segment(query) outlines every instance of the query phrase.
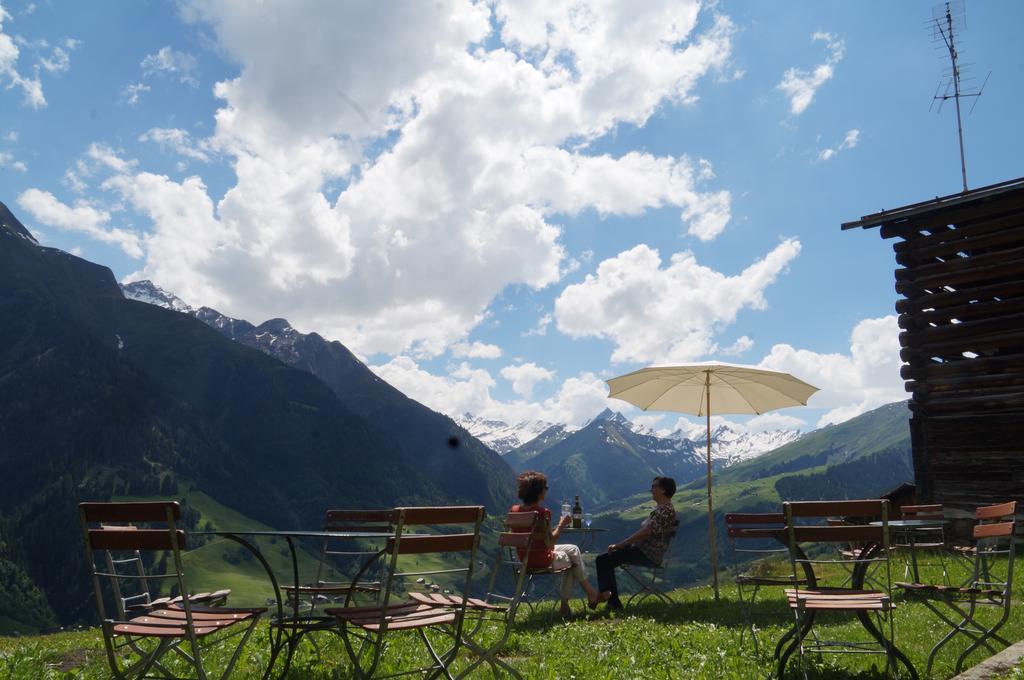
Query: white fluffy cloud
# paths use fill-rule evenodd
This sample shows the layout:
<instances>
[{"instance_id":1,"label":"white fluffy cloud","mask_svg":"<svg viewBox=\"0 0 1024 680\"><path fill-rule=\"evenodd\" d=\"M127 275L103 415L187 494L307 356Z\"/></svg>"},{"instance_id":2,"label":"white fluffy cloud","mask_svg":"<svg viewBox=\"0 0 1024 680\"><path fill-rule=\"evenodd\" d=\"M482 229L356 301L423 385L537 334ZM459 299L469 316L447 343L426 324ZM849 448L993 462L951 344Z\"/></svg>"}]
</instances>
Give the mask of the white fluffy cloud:
<instances>
[{"instance_id":1,"label":"white fluffy cloud","mask_svg":"<svg viewBox=\"0 0 1024 680\"><path fill-rule=\"evenodd\" d=\"M539 401L524 399L501 401L492 397L491 390L497 385L490 373L483 369L474 369L465 364L460 364L447 375L435 375L419 366L415 360L407 356L398 356L383 364L369 366L376 374L410 397L438 411L455 417L468 412L477 416L513 422L538 419L580 426L606 407L621 408L623 402L608 399L606 383L592 373L586 372L564 380L552 397Z\"/></svg>"},{"instance_id":2,"label":"white fluffy cloud","mask_svg":"<svg viewBox=\"0 0 1024 680\"><path fill-rule=\"evenodd\" d=\"M132 257L142 257L142 251L139 237L133 232L118 228L106 228L111 215L103 210L99 210L83 203L71 207L61 202L51 193L29 188L17 198L18 205L29 212L34 218L43 224L67 231L81 232L103 242L115 244Z\"/></svg>"},{"instance_id":3,"label":"white fluffy cloud","mask_svg":"<svg viewBox=\"0 0 1024 680\"><path fill-rule=\"evenodd\" d=\"M843 150L855 148L858 144L860 133L859 129L851 129L846 134L844 138L839 144L834 147L821 150L818 156L819 160L824 161L830 160L838 153Z\"/></svg>"},{"instance_id":4,"label":"white fluffy cloud","mask_svg":"<svg viewBox=\"0 0 1024 680\"><path fill-rule=\"evenodd\" d=\"M35 109L43 108L47 104L38 74L30 77L22 74L17 67L20 51L14 40L4 29L4 22L13 19L0 4L0 84L5 84L8 89L16 87L22 90L25 104Z\"/></svg>"},{"instance_id":5,"label":"white fluffy cloud","mask_svg":"<svg viewBox=\"0 0 1024 680\"><path fill-rule=\"evenodd\" d=\"M879 406L908 398L900 378L899 331L895 315L863 320L854 327L851 336L849 354L830 353L824 354L795 348L787 344L776 344L760 363L762 367L790 372L797 377L822 389L809 400L809 406L831 409L819 419L817 426L841 422Z\"/></svg>"},{"instance_id":6,"label":"white fluffy cloud","mask_svg":"<svg viewBox=\"0 0 1024 680\"><path fill-rule=\"evenodd\" d=\"M762 309L768 307L763 292L787 267L801 250L799 241L790 239L781 243L764 257L734 276L728 276L699 264L692 252L675 253L664 268L659 252L645 245L639 245L601 263L594 275L588 275L583 282L567 287L555 302L555 315L559 330L573 337L599 337L611 340L615 345L612 362L676 363L692 361L717 351L714 334L734 321L741 308Z\"/></svg>"},{"instance_id":7,"label":"white fluffy cloud","mask_svg":"<svg viewBox=\"0 0 1024 680\"><path fill-rule=\"evenodd\" d=\"M151 90L151 87L144 83L141 82L137 83L130 83L123 88L121 94L121 100L130 106L136 106L141 98L142 94Z\"/></svg>"},{"instance_id":8,"label":"white fluffy cloud","mask_svg":"<svg viewBox=\"0 0 1024 680\"><path fill-rule=\"evenodd\" d=\"M209 162L209 156L202 148L202 144L196 144L187 131L175 128L153 128L139 136L139 141L150 141L156 143L163 148L174 152L185 157L204 162Z\"/></svg>"},{"instance_id":9,"label":"white fluffy cloud","mask_svg":"<svg viewBox=\"0 0 1024 680\"><path fill-rule=\"evenodd\" d=\"M457 342L452 345L450 349L453 357L458 358L469 358L492 359L500 358L502 355L502 349L496 345L475 341L471 343L467 342Z\"/></svg>"},{"instance_id":10,"label":"white fluffy cloud","mask_svg":"<svg viewBox=\"0 0 1024 680\"><path fill-rule=\"evenodd\" d=\"M237 183L216 203L197 177L178 182L134 169L120 171L104 185L153 222L141 274L185 296L191 292L237 316L259 318L285 315L295 323L344 340L357 351L434 356L467 336L496 294L512 284L539 289L557 282L567 269L558 216L582 213L638 215L649 209L674 207L691 236L713 239L729 222L730 193L703 186L714 178L704 163L637 152L616 156L587 154L588 143L624 123L642 125L665 102L694 102L698 80L728 64L733 27L727 18L710 14L698 31L699 2L491 3L449 0L433 3L320 3L309 0L255 5L224 0L192 0L184 9L188 19L211 26L224 52L241 66L239 76L215 85L222 102L209 146L189 147L233 159ZM169 47L146 59L144 68L183 77L188 65ZM182 214L197 216L199 223L182 225ZM199 253L196 242L212 247Z\"/></svg>"},{"instance_id":11,"label":"white fluffy cloud","mask_svg":"<svg viewBox=\"0 0 1024 680\"><path fill-rule=\"evenodd\" d=\"M827 32L817 32L812 35L812 41L820 41L826 44L827 55L825 61L810 71L796 68L787 69L778 87L790 100L790 110L793 115L799 115L810 106L817 91L822 85L833 77L835 67L843 58L845 51L844 41Z\"/></svg>"},{"instance_id":12,"label":"white fluffy cloud","mask_svg":"<svg viewBox=\"0 0 1024 680\"><path fill-rule=\"evenodd\" d=\"M502 377L511 382L513 391L523 399L530 399L536 384L543 381L551 381L554 377L554 373L532 362L527 362L518 364L506 366L501 369Z\"/></svg>"}]
</instances>

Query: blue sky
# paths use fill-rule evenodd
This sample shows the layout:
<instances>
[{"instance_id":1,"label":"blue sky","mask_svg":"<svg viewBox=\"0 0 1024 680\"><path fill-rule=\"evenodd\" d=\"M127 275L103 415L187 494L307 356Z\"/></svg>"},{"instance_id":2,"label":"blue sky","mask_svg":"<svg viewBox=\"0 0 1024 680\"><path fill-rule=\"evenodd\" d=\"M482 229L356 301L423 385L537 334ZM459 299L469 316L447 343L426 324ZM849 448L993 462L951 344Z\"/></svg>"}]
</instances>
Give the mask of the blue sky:
<instances>
[{"instance_id":1,"label":"blue sky","mask_svg":"<svg viewBox=\"0 0 1024 680\"><path fill-rule=\"evenodd\" d=\"M900 380L891 245L873 232L840 232L839 223L961 189L953 106L929 113L930 100L949 66L926 27L934 2L527 2L347 3L194 1L186 2L3 2L0 17L0 197L42 241L109 266L121 281L149 278L191 303L257 322L277 316L350 346L381 376L438 411L581 423L608 404L603 379L644 366L718 359L786 370L822 388L808 407L737 421L753 428L816 427L904 397ZM969 184L977 187L1018 177L1024 146L1019 130L1024 52L1015 46L1024 8L1018 1L969 3L960 53L979 82L992 71L984 95L965 122ZM655 428L687 427L685 418L623 410Z\"/></svg>"}]
</instances>

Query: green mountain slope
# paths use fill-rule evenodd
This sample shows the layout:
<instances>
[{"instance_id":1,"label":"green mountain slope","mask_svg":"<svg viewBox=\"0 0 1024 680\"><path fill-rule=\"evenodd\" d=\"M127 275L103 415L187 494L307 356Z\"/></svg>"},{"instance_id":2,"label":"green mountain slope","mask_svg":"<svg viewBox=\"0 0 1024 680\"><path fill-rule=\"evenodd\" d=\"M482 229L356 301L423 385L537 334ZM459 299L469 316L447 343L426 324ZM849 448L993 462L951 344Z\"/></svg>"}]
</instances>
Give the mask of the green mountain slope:
<instances>
[{"instance_id":1,"label":"green mountain slope","mask_svg":"<svg viewBox=\"0 0 1024 680\"><path fill-rule=\"evenodd\" d=\"M46 597L61 623L94 617L77 522L77 502L127 495L174 495L179 477L193 480L196 489L256 520L278 528L317 527L329 506L383 506L444 502L494 502L487 485L477 485L469 467L470 484L463 483L456 469L445 479L428 479L416 473L424 461L416 452L396 446L394 438L346 407L322 381L252 349L230 341L195 318L123 298L110 270L63 252L38 246L4 205L0 204L0 518L6 521L8 541L17 548L14 560Z\"/></svg>"},{"instance_id":2,"label":"green mountain slope","mask_svg":"<svg viewBox=\"0 0 1024 680\"><path fill-rule=\"evenodd\" d=\"M809 433L797 441L742 464L724 470L714 476L714 499L720 566L732 562L724 524L724 514L731 512L778 512L782 501L877 497L904 482L913 480L908 424L909 414L905 401L881 407L845 422ZM706 482L698 480L678 490L673 499L680 522L672 550L671 578L679 584L708 578L710 557L707 534ZM630 533L653 506L647 494L640 494L621 504L618 510L599 516L597 523L610 529L608 536L612 542Z\"/></svg>"}]
</instances>

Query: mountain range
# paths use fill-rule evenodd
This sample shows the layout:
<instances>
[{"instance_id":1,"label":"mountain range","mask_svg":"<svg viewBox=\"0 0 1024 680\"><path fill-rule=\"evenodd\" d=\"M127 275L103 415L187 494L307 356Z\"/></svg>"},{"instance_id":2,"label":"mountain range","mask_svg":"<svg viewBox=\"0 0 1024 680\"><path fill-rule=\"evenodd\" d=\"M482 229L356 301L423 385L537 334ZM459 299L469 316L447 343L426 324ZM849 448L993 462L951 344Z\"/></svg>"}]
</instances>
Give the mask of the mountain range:
<instances>
[{"instance_id":1,"label":"mountain range","mask_svg":"<svg viewBox=\"0 0 1024 680\"><path fill-rule=\"evenodd\" d=\"M317 337L295 338L297 344L310 343L310 365L301 370L227 337L193 316L125 298L109 269L56 249L41 246L6 207L0 202L0 586L0 620L25 615L25 602L32 602L35 625L94 618L75 506L79 501L129 497L175 496L183 487L200 492L245 515L275 528L318 527L327 507L472 502L494 509L507 507L513 473L503 460L445 417L410 401L375 377L338 344ZM311 373L314 364L324 379Z\"/></svg>"}]
</instances>

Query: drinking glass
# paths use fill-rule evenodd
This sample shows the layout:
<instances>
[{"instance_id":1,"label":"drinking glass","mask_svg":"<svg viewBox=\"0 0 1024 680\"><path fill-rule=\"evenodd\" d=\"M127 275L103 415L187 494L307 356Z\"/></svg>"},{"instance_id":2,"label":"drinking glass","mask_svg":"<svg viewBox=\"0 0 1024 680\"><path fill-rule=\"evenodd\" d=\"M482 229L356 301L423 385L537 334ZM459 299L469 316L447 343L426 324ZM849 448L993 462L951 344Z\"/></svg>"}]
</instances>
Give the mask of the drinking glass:
<instances>
[{"instance_id":1,"label":"drinking glass","mask_svg":"<svg viewBox=\"0 0 1024 680\"><path fill-rule=\"evenodd\" d=\"M563 500L561 504L561 516L563 517L571 515L571 506L568 502Z\"/></svg>"},{"instance_id":2,"label":"drinking glass","mask_svg":"<svg viewBox=\"0 0 1024 680\"><path fill-rule=\"evenodd\" d=\"M593 517L592 513L584 513L582 518L584 527L589 529L592 523Z\"/></svg>"}]
</instances>

